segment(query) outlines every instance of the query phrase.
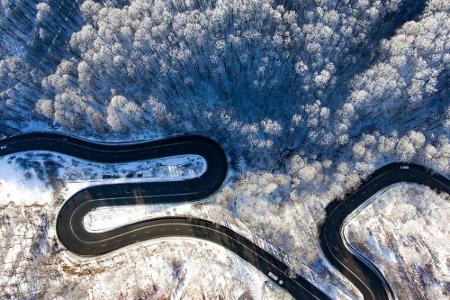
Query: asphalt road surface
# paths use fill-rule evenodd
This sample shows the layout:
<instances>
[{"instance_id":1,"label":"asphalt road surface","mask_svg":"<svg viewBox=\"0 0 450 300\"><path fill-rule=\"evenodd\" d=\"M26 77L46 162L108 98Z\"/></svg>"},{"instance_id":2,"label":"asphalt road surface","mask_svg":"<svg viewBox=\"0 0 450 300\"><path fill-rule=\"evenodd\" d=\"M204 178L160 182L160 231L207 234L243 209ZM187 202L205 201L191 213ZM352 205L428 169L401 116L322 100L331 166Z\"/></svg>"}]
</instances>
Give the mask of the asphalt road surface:
<instances>
[{"instance_id":1,"label":"asphalt road surface","mask_svg":"<svg viewBox=\"0 0 450 300\"><path fill-rule=\"evenodd\" d=\"M450 180L419 165L399 163L394 163L383 167L374 172L366 182L353 194L340 202L333 202L327 208L327 216L321 228L320 237L321 246L325 255L335 268L337 269L359 289L365 299L395 299L394 294L388 283L379 270L368 260L360 255L350 246L343 233L343 229L349 219L367 206L371 197L381 190L393 184L401 182L416 183L429 186L431 188L440 192L445 192L450 194Z\"/></svg>"},{"instance_id":2,"label":"asphalt road surface","mask_svg":"<svg viewBox=\"0 0 450 300\"><path fill-rule=\"evenodd\" d=\"M182 217L166 217L147 220L127 225L105 232L98 233L86 231L83 225L83 218L89 211L102 206L114 206L138 204L177 203L204 199L220 188L227 174L227 162L226 155L218 144L212 140L201 136L181 136L157 141L133 144L104 144L94 143L68 136L48 133L31 133L0 140L0 156L25 151L41 150L61 153L87 160L106 163L117 163L158 158L179 155L201 155L207 163L207 169L200 177L181 181L118 184L93 186L79 191L64 203L57 217L56 229L59 240L70 251L79 255L90 256L100 255L137 242L155 238L177 236L198 238L219 244L235 253L269 276L277 284L284 288L296 299L330 299L327 295L300 275L288 276L292 273L285 264L244 237L221 225L206 220Z\"/></svg>"},{"instance_id":3,"label":"asphalt road surface","mask_svg":"<svg viewBox=\"0 0 450 300\"><path fill-rule=\"evenodd\" d=\"M117 163L151 159L180 155L201 155L207 163L206 171L199 177L181 181L118 184L93 186L78 192L64 203L58 214L56 228L59 239L68 250L80 255L93 256L104 254L137 242L156 238L178 236L198 238L219 244L235 253L269 276L272 280L285 289L296 299L330 299L327 295L300 275L290 277L290 269L283 263L244 237L223 226L207 220L183 217L168 217L151 219L123 226L106 232L96 233L86 231L83 225L83 218L89 211L102 206L114 206L138 204L177 203L204 199L220 188L227 174L227 162L226 155L218 144L212 140L201 136L182 136L156 141L133 144L106 144L94 143L68 136L48 133L31 133L0 140L0 156L26 151L42 150L61 153L88 160L106 163ZM420 166L412 164L395 163L386 166L373 173L370 177L357 191L342 201L331 203L327 208L327 216L320 230L320 239L322 250L332 265L353 283L366 299L394 299L394 294L386 280L374 265L351 248L342 232L347 220L369 204L369 199L377 192L400 181L426 185L438 191L450 193L450 180Z\"/></svg>"}]
</instances>

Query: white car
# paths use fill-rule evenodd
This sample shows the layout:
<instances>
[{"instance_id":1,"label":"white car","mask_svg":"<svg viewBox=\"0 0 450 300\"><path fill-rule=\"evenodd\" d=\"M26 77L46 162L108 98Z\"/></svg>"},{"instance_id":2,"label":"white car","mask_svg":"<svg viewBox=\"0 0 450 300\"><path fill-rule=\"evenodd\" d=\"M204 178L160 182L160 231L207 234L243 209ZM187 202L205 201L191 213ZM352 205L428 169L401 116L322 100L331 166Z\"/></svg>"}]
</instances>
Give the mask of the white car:
<instances>
[{"instance_id":1,"label":"white car","mask_svg":"<svg viewBox=\"0 0 450 300\"><path fill-rule=\"evenodd\" d=\"M6 146L2 146L1 145L0 150L4 150L8 147Z\"/></svg>"}]
</instances>

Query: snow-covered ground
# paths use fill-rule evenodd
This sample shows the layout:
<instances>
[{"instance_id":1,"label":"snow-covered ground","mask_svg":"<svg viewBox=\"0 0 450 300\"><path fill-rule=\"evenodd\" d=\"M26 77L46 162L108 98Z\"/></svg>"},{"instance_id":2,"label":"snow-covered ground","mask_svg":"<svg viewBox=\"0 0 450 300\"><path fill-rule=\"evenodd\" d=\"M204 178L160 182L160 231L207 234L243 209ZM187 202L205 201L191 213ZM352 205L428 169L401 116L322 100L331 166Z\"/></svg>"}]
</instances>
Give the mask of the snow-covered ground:
<instances>
[{"instance_id":1,"label":"snow-covered ground","mask_svg":"<svg viewBox=\"0 0 450 300\"><path fill-rule=\"evenodd\" d=\"M58 243L54 229L54 221L62 201L81 188L95 184L129 181L180 180L201 175L206 167L203 159L195 156L177 157L124 164L101 165L68 157L64 155L41 152L29 152L0 158L0 230L2 238L0 248L0 298L29 298L36 297L48 299L61 297L74 299L87 298L95 299L106 298L176 298L211 298L222 297L231 299L255 297L259 299L288 299L289 295L253 267L232 253L212 243L190 239L168 239L151 241L131 246L99 258L82 258L67 252ZM128 219L137 220L141 214L131 213ZM116 218L112 209L108 215L110 219ZM114 179L104 179L105 175L113 175ZM197 280L209 276L210 280Z\"/></svg>"},{"instance_id":2,"label":"snow-covered ground","mask_svg":"<svg viewBox=\"0 0 450 300\"><path fill-rule=\"evenodd\" d=\"M2 244L0 255L1 260L0 277L0 299L31 299L35 298L46 299L141 299L145 298L156 299L196 299L203 298L248 299L252 297L258 299L290 299L289 295L273 283L264 275L235 255L211 243L190 239L171 239L157 240L119 250L109 255L93 259L83 259L72 256L59 248L52 232L51 220L53 216L48 205L18 206L11 204L1 207L0 212Z\"/></svg>"},{"instance_id":3,"label":"snow-covered ground","mask_svg":"<svg viewBox=\"0 0 450 300\"><path fill-rule=\"evenodd\" d=\"M15 203L32 204L45 204L51 196L49 188L57 182L64 183L66 189L65 194L60 196L67 197L84 187L97 184L109 184L125 182L160 181L182 180L200 176L206 171L206 161L198 155L189 155L177 156L159 159L113 164L104 164L87 161L56 153L51 153L43 151L34 151L12 155L0 159L0 198L2 202L11 201Z\"/></svg>"},{"instance_id":4,"label":"snow-covered ground","mask_svg":"<svg viewBox=\"0 0 450 300\"><path fill-rule=\"evenodd\" d=\"M37 274L52 272L61 280L71 286L71 279L67 279L67 270L73 265L88 261L95 262L96 258L85 260L70 253L59 246L54 230L54 222L59 208L64 200L80 189L90 185L133 180L176 180L198 176L205 170L204 161L195 157L189 157L115 165L99 165L58 154L39 152L28 152L0 158L0 182L2 186L0 193L0 207L4 217L0 229L8 238L2 239L2 253L1 262L5 267L2 275L2 291L16 295L33 295L33 289L39 290L38 295L45 297L52 295L41 285L48 280ZM223 190L209 199L195 204L115 207L99 209L88 214L85 219L85 226L90 230L107 230L117 226L147 218L169 215L180 215L197 217L214 221L227 226L245 236L292 266L293 270L314 281L333 295L345 298L345 293L355 293L339 279L332 276L333 272L320 256L313 229L315 223L305 213L303 218L287 219L281 224L278 213L288 214L288 209L306 210L301 207L289 206L277 212L273 210L270 203L258 202L255 197L236 186L237 192L259 208L247 207L243 199L230 202L229 196L234 197L230 187L226 186ZM239 257L223 249L217 252L218 246L204 246L211 244L195 241L186 246L192 251L208 251L214 253L214 257L219 256L231 257L232 265L230 272L246 276L235 279L237 284L247 277L268 278L252 267L238 272L233 266L247 266ZM115 267L114 258L121 255L117 253L133 253L152 246L155 252L165 252L159 242L149 241L117 251L100 259ZM280 247L276 243L284 240L275 236L277 228L261 231L260 223L253 224L255 217L259 218L268 217L267 224L280 226L287 229L287 234L292 234L295 242ZM160 288L173 296L180 293L186 296L186 291L165 283L164 272L151 264L147 266L155 274L161 274ZM223 294L219 284L214 277L210 290L199 289L198 293L215 293L222 294L227 298L235 298L230 294ZM256 286L245 281L244 284L253 298L263 299L261 291L252 287ZM284 292L276 291L277 296L272 295L269 299L283 299L288 296ZM217 267L217 262L207 263L203 261L197 265L208 264L200 268L207 269ZM131 170L139 170L140 177L126 178ZM89 291L95 281L92 277L92 281L86 280L85 291ZM66 269L53 262L56 260L67 260ZM265 185L264 193L277 187L269 183ZM26 278L14 275L17 270L30 275ZM185 257L176 255L172 258L186 264ZM247 219L241 220L236 214L248 215ZM197 274L195 269L189 269L190 275ZM127 293L134 293L133 288L125 289ZM30 266L40 272L30 272ZM104 174L115 178L106 180ZM264 176L261 176L260 184L264 184ZM27 283L16 286L17 281ZM171 257L166 253L160 253L165 257ZM84 180L73 180L78 176ZM52 263L41 263L49 259ZM127 269L138 265L133 263ZM255 210L251 218L250 210ZM183 241L178 241L179 249ZM270 287L276 290L280 288Z\"/></svg>"},{"instance_id":5,"label":"snow-covered ground","mask_svg":"<svg viewBox=\"0 0 450 300\"><path fill-rule=\"evenodd\" d=\"M89 298L149 295L167 296L177 299L184 297L200 298L203 294L207 298L222 296L230 300L244 294L255 299L284 299L290 297L283 290L270 283L270 279L232 253L211 243L188 239L164 239L139 243L98 258L82 258L68 252L59 244L54 231L54 221L62 202L80 189L92 185L116 182L164 180L178 180L198 176L206 170L203 159L196 157L179 157L125 164L102 165L52 153L31 152L0 157L0 229L2 237L0 262L2 266L0 285L3 297L30 297L34 295L45 298L56 296ZM327 263L321 253L317 237L317 226L323 218L323 207L337 195L325 188L320 199L314 197L318 192L312 193L302 189L304 182L294 180L287 174L248 171L240 165L241 175L231 170L223 188L209 199L193 204L171 205L143 205L103 208L92 211L85 218L84 223L88 230L101 231L144 219L161 216L189 216L207 219L224 225L241 234L287 263L294 272L302 274L336 299L358 298L358 292ZM443 295L448 287L448 268L446 261L450 250L445 242L449 235L445 220L449 218L448 201L445 195L437 195L424 186L397 185L378 195L371 205L355 216L346 228L347 237L358 250L372 258L383 272L398 294L408 282L411 295L432 298ZM344 175L347 191L360 182L354 174ZM207 285L203 280L194 280L217 272L221 274L209 280ZM174 260L180 266L177 275L169 272ZM121 281L127 282L126 287L111 289ZM417 271L427 278L421 281L417 277Z\"/></svg>"},{"instance_id":6,"label":"snow-covered ground","mask_svg":"<svg viewBox=\"0 0 450 300\"><path fill-rule=\"evenodd\" d=\"M385 276L398 299L448 299L450 288L450 230L448 223L450 216L450 196L446 194L438 194L426 186L402 183L394 185L386 190L374 196L372 203L362 211L351 219L345 228L345 235L351 246L373 262Z\"/></svg>"}]
</instances>

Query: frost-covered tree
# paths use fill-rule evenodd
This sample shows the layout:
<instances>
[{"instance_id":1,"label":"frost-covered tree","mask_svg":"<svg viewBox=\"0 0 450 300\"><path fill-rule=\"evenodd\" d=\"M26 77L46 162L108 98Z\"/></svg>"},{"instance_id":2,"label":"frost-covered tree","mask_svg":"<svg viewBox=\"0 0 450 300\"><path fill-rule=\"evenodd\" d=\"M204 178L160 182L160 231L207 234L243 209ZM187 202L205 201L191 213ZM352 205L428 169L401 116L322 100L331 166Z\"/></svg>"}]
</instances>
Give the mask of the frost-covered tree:
<instances>
[{"instance_id":1,"label":"frost-covered tree","mask_svg":"<svg viewBox=\"0 0 450 300\"><path fill-rule=\"evenodd\" d=\"M43 1L21 0L19 1L1 1L0 6L0 111L2 115L0 122L0 130L6 133L11 133L20 130L24 121L39 120L40 116L34 112L39 99L43 96L42 79L54 72L55 68L70 51L66 45L73 31L77 31L82 21L81 15L76 1L63 1L49 0Z\"/></svg>"},{"instance_id":2,"label":"frost-covered tree","mask_svg":"<svg viewBox=\"0 0 450 300\"><path fill-rule=\"evenodd\" d=\"M162 0L101 1L91 0L71 2L21 0L20 4L8 1L2 3L0 60L2 127L9 128L31 119L46 119L50 125L107 137L111 134L119 135L134 133L136 128L145 129L149 132L162 131L166 135L191 131L203 132L219 138L254 167L273 169L282 167L291 155L299 155L308 161L329 160L336 166L340 160L365 161L373 166L389 159L416 160L445 163L446 159L431 160L432 149L440 146L449 134L448 80L449 76L449 4L443 0L421 1L404 0L312 1L236 0L230 1L212 0L208 1ZM411 131L423 135L423 143L412 142Z\"/></svg>"},{"instance_id":3,"label":"frost-covered tree","mask_svg":"<svg viewBox=\"0 0 450 300\"><path fill-rule=\"evenodd\" d=\"M113 96L107 109L107 122L111 128L115 131L126 131L131 128L138 129L142 126L145 121L143 119L143 112L142 108L135 103L129 100L122 96Z\"/></svg>"}]
</instances>

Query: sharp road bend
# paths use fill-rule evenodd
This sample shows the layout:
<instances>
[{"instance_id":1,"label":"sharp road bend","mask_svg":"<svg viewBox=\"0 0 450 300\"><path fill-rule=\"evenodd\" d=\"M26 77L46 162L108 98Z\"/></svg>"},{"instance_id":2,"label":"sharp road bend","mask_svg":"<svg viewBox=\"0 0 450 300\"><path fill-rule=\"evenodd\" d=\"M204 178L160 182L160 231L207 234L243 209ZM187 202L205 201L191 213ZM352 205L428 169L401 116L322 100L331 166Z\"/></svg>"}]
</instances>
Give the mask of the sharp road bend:
<instances>
[{"instance_id":1,"label":"sharp road bend","mask_svg":"<svg viewBox=\"0 0 450 300\"><path fill-rule=\"evenodd\" d=\"M151 219L131 224L105 232L88 232L83 225L83 218L90 211L98 207L143 204L178 203L203 199L212 194L220 188L227 174L227 158L221 147L214 141L205 137L194 135L183 136L148 142L131 144L109 144L95 143L73 137L51 133L29 133L0 140L0 156L27 151L47 151L61 153L82 159L104 163L119 163L160 158L178 155L198 155L203 157L207 164L206 171L199 177L181 181L151 182L113 184L94 186L82 190L76 193L63 204L57 217L56 230L60 242L70 251L79 255L88 256L100 255L137 242L155 238L176 236L196 238L216 243L235 253L267 275L276 283L297 299L330 299L327 295L300 275L292 276L288 266L244 237L226 227L206 220L183 217L168 217Z\"/></svg>"},{"instance_id":2,"label":"sharp road bend","mask_svg":"<svg viewBox=\"0 0 450 300\"><path fill-rule=\"evenodd\" d=\"M69 136L51 133L29 133L0 140L0 156L27 151L45 151L56 152L87 160L105 163L118 163L161 158L179 155L198 155L203 157L207 164L206 171L200 176L192 179L176 181L110 184L89 187L76 193L63 204L57 217L56 230L59 240L71 252L85 256L95 256L104 254L137 242L156 238L177 236L196 238L216 243L235 253L267 275L277 284L286 290L296 299L331 299L327 295L300 275L292 276L288 266L244 237L226 227L206 220L186 217L168 217L156 218L130 224L104 232L89 232L84 228L83 219L87 213L98 207L143 204L179 203L204 199L218 190L227 176L227 158L221 147L214 141L206 137L195 135L180 136L156 141L131 144L109 144L95 143ZM437 191L450 193L450 180L423 167L414 164L394 163L381 168L373 173L360 187L359 190L342 201L335 201L329 204L326 210L327 216L320 229L320 244L325 255L334 267L350 280L366 299L395 299L394 294L388 283L379 270L368 260L351 248L343 233L343 229L349 219L367 206L373 195L395 183L404 182L426 185Z\"/></svg>"},{"instance_id":3,"label":"sharp road bend","mask_svg":"<svg viewBox=\"0 0 450 300\"><path fill-rule=\"evenodd\" d=\"M342 201L330 203L326 210L327 216L320 230L320 237L321 247L325 255L335 268L339 271L357 287L365 299L394 299L395 296L387 281L378 269L368 260L359 254L353 249L345 238L343 229L349 219L367 206L373 195L382 190L396 183L404 182L409 183L415 183L428 186L436 191L450 193L450 180L436 173L421 166L413 164L395 163L384 166L374 172L359 188L356 192Z\"/></svg>"}]
</instances>

